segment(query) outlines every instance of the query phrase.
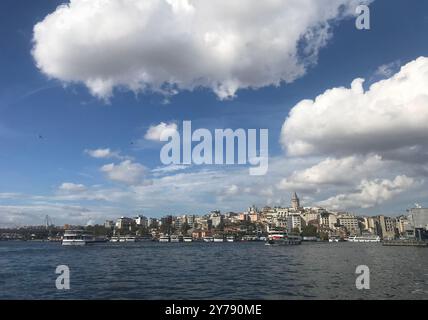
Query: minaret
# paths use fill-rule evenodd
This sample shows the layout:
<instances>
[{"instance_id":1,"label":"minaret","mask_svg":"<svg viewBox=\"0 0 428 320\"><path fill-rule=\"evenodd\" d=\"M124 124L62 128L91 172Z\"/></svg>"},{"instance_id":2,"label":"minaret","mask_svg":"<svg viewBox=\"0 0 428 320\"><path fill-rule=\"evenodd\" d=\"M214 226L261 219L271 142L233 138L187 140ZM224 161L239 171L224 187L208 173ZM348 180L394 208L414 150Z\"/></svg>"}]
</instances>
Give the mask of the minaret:
<instances>
[{"instance_id":1,"label":"minaret","mask_svg":"<svg viewBox=\"0 0 428 320\"><path fill-rule=\"evenodd\" d=\"M295 191L292 196L291 202L292 208L297 210L300 206L300 201Z\"/></svg>"}]
</instances>

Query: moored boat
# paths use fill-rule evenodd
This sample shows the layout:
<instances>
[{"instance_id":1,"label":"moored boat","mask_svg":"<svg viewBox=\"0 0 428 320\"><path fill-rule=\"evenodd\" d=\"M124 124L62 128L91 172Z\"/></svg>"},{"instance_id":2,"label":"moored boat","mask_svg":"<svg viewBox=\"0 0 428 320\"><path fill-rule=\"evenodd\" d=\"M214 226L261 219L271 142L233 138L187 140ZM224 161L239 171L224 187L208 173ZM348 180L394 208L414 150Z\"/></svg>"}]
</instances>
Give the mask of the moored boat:
<instances>
[{"instance_id":1,"label":"moored boat","mask_svg":"<svg viewBox=\"0 0 428 320\"><path fill-rule=\"evenodd\" d=\"M207 236L209 237L204 237L203 240L205 242L214 242L214 239L215 238L211 237Z\"/></svg>"},{"instance_id":2,"label":"moored boat","mask_svg":"<svg viewBox=\"0 0 428 320\"><path fill-rule=\"evenodd\" d=\"M109 241L113 243L116 243L120 241L120 238L116 236L112 236L114 237L111 237Z\"/></svg>"},{"instance_id":3,"label":"moored boat","mask_svg":"<svg viewBox=\"0 0 428 320\"><path fill-rule=\"evenodd\" d=\"M287 234L286 232L280 232L274 231L269 233L266 243L266 245L300 245L302 241L302 239L300 236L296 235Z\"/></svg>"},{"instance_id":4,"label":"moored boat","mask_svg":"<svg viewBox=\"0 0 428 320\"><path fill-rule=\"evenodd\" d=\"M125 238L125 242L137 242L138 240L139 239L135 236L126 236Z\"/></svg>"},{"instance_id":5,"label":"moored boat","mask_svg":"<svg viewBox=\"0 0 428 320\"><path fill-rule=\"evenodd\" d=\"M193 242L193 238L191 237L184 237L183 240L185 242L190 243L188 242Z\"/></svg>"},{"instance_id":6,"label":"moored boat","mask_svg":"<svg viewBox=\"0 0 428 320\"><path fill-rule=\"evenodd\" d=\"M217 243L224 242L224 237L219 235L220 236L215 236L213 241Z\"/></svg>"},{"instance_id":7,"label":"moored boat","mask_svg":"<svg viewBox=\"0 0 428 320\"><path fill-rule=\"evenodd\" d=\"M368 235L366 236L359 236L349 237L348 240L349 242L366 243L377 243L381 242L381 240L379 236L373 235Z\"/></svg>"},{"instance_id":8,"label":"moored boat","mask_svg":"<svg viewBox=\"0 0 428 320\"><path fill-rule=\"evenodd\" d=\"M169 243L170 242L170 238L169 235L164 235L159 238L159 242L165 243Z\"/></svg>"},{"instance_id":9,"label":"moored boat","mask_svg":"<svg viewBox=\"0 0 428 320\"><path fill-rule=\"evenodd\" d=\"M106 239L99 239L94 237L93 235L87 234L82 230L66 230L62 239L62 245L65 246L84 246L88 244L92 244L102 242L106 242Z\"/></svg>"},{"instance_id":10,"label":"moored boat","mask_svg":"<svg viewBox=\"0 0 428 320\"><path fill-rule=\"evenodd\" d=\"M233 236L228 236L227 238L227 242L231 242L229 243L234 242L235 242L235 237Z\"/></svg>"},{"instance_id":11,"label":"moored boat","mask_svg":"<svg viewBox=\"0 0 428 320\"><path fill-rule=\"evenodd\" d=\"M170 242L176 243L183 242L183 237L181 236L176 235L172 235L170 238Z\"/></svg>"}]
</instances>

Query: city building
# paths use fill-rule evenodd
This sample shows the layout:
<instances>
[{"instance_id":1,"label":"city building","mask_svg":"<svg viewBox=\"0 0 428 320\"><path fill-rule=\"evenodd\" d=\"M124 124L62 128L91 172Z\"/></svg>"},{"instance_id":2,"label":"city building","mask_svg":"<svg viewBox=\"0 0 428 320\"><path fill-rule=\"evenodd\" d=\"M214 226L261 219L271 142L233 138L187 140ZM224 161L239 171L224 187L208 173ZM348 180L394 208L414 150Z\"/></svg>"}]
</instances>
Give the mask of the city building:
<instances>
[{"instance_id":1,"label":"city building","mask_svg":"<svg viewBox=\"0 0 428 320\"><path fill-rule=\"evenodd\" d=\"M192 238L195 239L201 239L205 237L209 237L212 236L212 232L208 230L194 230L192 233Z\"/></svg>"},{"instance_id":2,"label":"city building","mask_svg":"<svg viewBox=\"0 0 428 320\"><path fill-rule=\"evenodd\" d=\"M104 224L104 226L106 229L110 229L114 227L115 225L114 221L110 220L106 220Z\"/></svg>"},{"instance_id":3,"label":"city building","mask_svg":"<svg viewBox=\"0 0 428 320\"><path fill-rule=\"evenodd\" d=\"M346 213L344 213L339 215L337 219L337 223L341 226L345 227L349 234L352 235L360 235L361 231L359 227L358 219L354 215Z\"/></svg>"},{"instance_id":4,"label":"city building","mask_svg":"<svg viewBox=\"0 0 428 320\"><path fill-rule=\"evenodd\" d=\"M126 229L130 229L135 223L134 219L125 217L121 217L116 220L116 224L115 225L116 229L121 229L119 230Z\"/></svg>"},{"instance_id":5,"label":"city building","mask_svg":"<svg viewBox=\"0 0 428 320\"><path fill-rule=\"evenodd\" d=\"M377 224L377 234L383 238L384 239L394 239L396 235L395 220L392 218L381 215L379 216L378 216L376 220Z\"/></svg>"},{"instance_id":6,"label":"city building","mask_svg":"<svg viewBox=\"0 0 428 320\"><path fill-rule=\"evenodd\" d=\"M417 208L413 208L409 210L409 217L408 217L411 224L414 229L419 228L425 229L428 230L428 208L423 208L419 206Z\"/></svg>"},{"instance_id":7,"label":"city building","mask_svg":"<svg viewBox=\"0 0 428 320\"><path fill-rule=\"evenodd\" d=\"M260 217L259 214L258 210L254 204L253 206L248 209L247 213L248 217L247 216L248 221L253 222L253 223L258 222Z\"/></svg>"},{"instance_id":8,"label":"city building","mask_svg":"<svg viewBox=\"0 0 428 320\"><path fill-rule=\"evenodd\" d=\"M296 230L299 230L300 233L302 229L302 219L300 215L298 214L289 214L287 218L287 229L288 233L292 233Z\"/></svg>"},{"instance_id":9,"label":"city building","mask_svg":"<svg viewBox=\"0 0 428 320\"><path fill-rule=\"evenodd\" d=\"M306 211L302 214L302 218L305 223L308 224L311 222L316 221L317 225L318 223L318 219L319 215L318 212L313 211L309 209L310 210Z\"/></svg>"},{"instance_id":10,"label":"city building","mask_svg":"<svg viewBox=\"0 0 428 320\"><path fill-rule=\"evenodd\" d=\"M411 222L406 216L400 216L395 219L395 224L399 235L408 235L409 231L413 229Z\"/></svg>"},{"instance_id":11,"label":"city building","mask_svg":"<svg viewBox=\"0 0 428 320\"><path fill-rule=\"evenodd\" d=\"M187 223L189 227L189 228L194 229L195 225L195 215L187 215L186 217Z\"/></svg>"},{"instance_id":12,"label":"city building","mask_svg":"<svg viewBox=\"0 0 428 320\"><path fill-rule=\"evenodd\" d=\"M376 234L376 223L375 218L371 217L363 217L363 221L362 222L364 226L363 230L368 233L372 234Z\"/></svg>"},{"instance_id":13,"label":"city building","mask_svg":"<svg viewBox=\"0 0 428 320\"><path fill-rule=\"evenodd\" d=\"M222 224L223 220L223 218L221 214L219 213L214 213L216 214L212 214L210 218L211 222L213 228L217 228L218 227Z\"/></svg>"},{"instance_id":14,"label":"city building","mask_svg":"<svg viewBox=\"0 0 428 320\"><path fill-rule=\"evenodd\" d=\"M319 215L319 225L324 228L333 230L335 229L338 222L338 218L337 214L333 213L330 213L326 211L321 211Z\"/></svg>"},{"instance_id":15,"label":"city building","mask_svg":"<svg viewBox=\"0 0 428 320\"><path fill-rule=\"evenodd\" d=\"M139 216L135 218L134 219L136 225L141 227L148 228L149 224L148 223L148 218L144 216L140 216L142 215Z\"/></svg>"}]
</instances>

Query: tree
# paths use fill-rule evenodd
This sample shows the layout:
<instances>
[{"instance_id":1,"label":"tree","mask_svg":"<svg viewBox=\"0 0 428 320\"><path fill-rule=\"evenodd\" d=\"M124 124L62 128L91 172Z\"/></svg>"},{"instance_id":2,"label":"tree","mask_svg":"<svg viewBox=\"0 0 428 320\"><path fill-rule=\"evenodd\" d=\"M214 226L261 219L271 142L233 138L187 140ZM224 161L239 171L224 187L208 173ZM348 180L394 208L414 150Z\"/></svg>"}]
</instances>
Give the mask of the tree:
<instances>
[{"instance_id":1,"label":"tree","mask_svg":"<svg viewBox=\"0 0 428 320\"><path fill-rule=\"evenodd\" d=\"M173 224L166 222L168 223L163 223L160 228L160 232L164 234L174 234L175 232L175 228L171 225Z\"/></svg>"},{"instance_id":2,"label":"tree","mask_svg":"<svg viewBox=\"0 0 428 320\"><path fill-rule=\"evenodd\" d=\"M320 238L320 240L324 241L328 241L329 239L328 233L324 232L320 232L319 236Z\"/></svg>"},{"instance_id":3,"label":"tree","mask_svg":"<svg viewBox=\"0 0 428 320\"><path fill-rule=\"evenodd\" d=\"M291 232L293 234L300 234L300 229L296 227L297 228L293 228Z\"/></svg>"},{"instance_id":4,"label":"tree","mask_svg":"<svg viewBox=\"0 0 428 320\"><path fill-rule=\"evenodd\" d=\"M187 235L188 230L190 230L191 229L189 225L187 224L189 223L183 223L181 227L181 232L183 235Z\"/></svg>"},{"instance_id":5,"label":"tree","mask_svg":"<svg viewBox=\"0 0 428 320\"><path fill-rule=\"evenodd\" d=\"M313 225L308 225L304 227L303 226L301 235L304 237L316 237L317 235L317 227Z\"/></svg>"}]
</instances>

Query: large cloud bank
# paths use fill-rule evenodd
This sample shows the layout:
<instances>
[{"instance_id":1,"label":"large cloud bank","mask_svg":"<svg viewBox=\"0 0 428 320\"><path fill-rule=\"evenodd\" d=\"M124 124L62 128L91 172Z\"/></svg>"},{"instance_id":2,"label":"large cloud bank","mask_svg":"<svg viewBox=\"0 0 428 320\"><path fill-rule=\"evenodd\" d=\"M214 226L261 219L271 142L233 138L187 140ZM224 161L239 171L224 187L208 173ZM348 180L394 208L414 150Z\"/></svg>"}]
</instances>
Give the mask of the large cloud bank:
<instances>
[{"instance_id":1,"label":"large cloud bank","mask_svg":"<svg viewBox=\"0 0 428 320\"><path fill-rule=\"evenodd\" d=\"M270 85L279 85L282 81L291 82L305 73L308 66L316 61L319 49L323 47L331 34L331 23L352 15L359 4L372 2L369 0L332 0L328 1L310 0L163 0L71 0L47 16L34 27L34 39L33 55L39 69L48 76L69 83L84 83L94 95L104 99L111 97L116 86L137 92L148 90L170 94L182 89L187 90L203 87L211 89L222 99L233 97L239 88L258 88Z\"/></svg>"},{"instance_id":2,"label":"large cloud bank","mask_svg":"<svg viewBox=\"0 0 428 320\"><path fill-rule=\"evenodd\" d=\"M391 77L375 83L366 91L363 87L364 79L355 79L350 88L341 87L328 90L313 100L303 100L294 107L283 125L281 140L290 155L303 156L322 154L348 155L357 153L364 154L375 152L389 158L402 158L410 154L426 154L428 139L428 57L421 57L402 67L400 71Z\"/></svg>"}]
</instances>

